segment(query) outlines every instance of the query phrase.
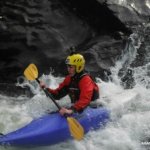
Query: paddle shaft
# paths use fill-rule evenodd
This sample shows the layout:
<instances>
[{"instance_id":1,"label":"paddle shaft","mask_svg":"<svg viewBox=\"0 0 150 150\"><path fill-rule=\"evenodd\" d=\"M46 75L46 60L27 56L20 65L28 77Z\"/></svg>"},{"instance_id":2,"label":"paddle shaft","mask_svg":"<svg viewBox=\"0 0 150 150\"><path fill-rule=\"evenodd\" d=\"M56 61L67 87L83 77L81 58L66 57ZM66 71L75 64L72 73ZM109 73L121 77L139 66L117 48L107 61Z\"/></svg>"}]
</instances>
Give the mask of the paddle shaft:
<instances>
[{"instance_id":1,"label":"paddle shaft","mask_svg":"<svg viewBox=\"0 0 150 150\"><path fill-rule=\"evenodd\" d=\"M58 103L57 103L53 97L46 88L42 88L45 93L54 103L59 110L61 109L61 108ZM40 85L40 82L38 78L36 78L36 80Z\"/></svg>"}]
</instances>

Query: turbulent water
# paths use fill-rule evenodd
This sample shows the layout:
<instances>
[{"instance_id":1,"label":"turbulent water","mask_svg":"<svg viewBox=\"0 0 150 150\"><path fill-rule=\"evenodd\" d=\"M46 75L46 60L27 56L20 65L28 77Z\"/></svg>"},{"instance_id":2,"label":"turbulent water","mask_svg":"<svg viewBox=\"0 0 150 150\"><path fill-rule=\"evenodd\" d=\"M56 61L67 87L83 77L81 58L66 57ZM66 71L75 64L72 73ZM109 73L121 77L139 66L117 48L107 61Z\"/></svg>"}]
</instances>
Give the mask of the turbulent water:
<instances>
[{"instance_id":1,"label":"turbulent water","mask_svg":"<svg viewBox=\"0 0 150 150\"><path fill-rule=\"evenodd\" d=\"M129 38L129 42L126 47L120 59L116 61L116 65L110 69L112 74L108 76L109 80L107 83L98 78L97 79L98 84L100 88L101 97L98 101L104 104L104 106L111 110L111 120L103 130L92 131L85 135L85 137L82 141L78 142L73 140L66 141L56 145L44 147L28 148L34 150L51 150L55 149L60 150L122 150L144 150L150 148L150 143L147 141L150 136L150 60L150 47L147 41L145 48L145 60L143 65L136 67L132 68L130 64L134 61L138 54L137 52L140 47L143 39L149 41L150 39L146 39L143 35L139 35L139 33L135 31ZM57 109L53 103L48 99L40 89L36 82L29 82L25 80L20 86L29 85L32 92L36 95L30 99L23 95L17 98L13 97L9 97L0 95L0 99L1 103L0 108L0 132L4 133L4 134L17 129L23 126L28 123L33 119L40 116L48 111L52 111ZM123 67L132 70L132 79L134 79L132 88L126 89L119 75L120 71ZM54 77L50 74L48 75L44 75L40 77L49 87L55 88L61 82L63 78ZM4 147L0 147L0 150L5 150L3 149L12 150L22 150L27 148ZM69 104L69 98L65 97L59 102L61 106L64 105ZM144 29L150 28L148 24Z\"/></svg>"}]
</instances>

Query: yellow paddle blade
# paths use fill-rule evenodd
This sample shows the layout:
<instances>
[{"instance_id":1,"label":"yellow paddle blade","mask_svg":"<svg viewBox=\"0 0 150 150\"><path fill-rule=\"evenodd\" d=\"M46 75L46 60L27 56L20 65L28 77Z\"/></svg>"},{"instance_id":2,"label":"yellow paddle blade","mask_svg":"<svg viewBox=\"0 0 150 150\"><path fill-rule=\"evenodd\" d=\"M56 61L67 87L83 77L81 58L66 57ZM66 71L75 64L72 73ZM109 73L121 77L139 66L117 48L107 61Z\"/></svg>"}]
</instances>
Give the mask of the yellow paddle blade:
<instances>
[{"instance_id":1,"label":"yellow paddle blade","mask_svg":"<svg viewBox=\"0 0 150 150\"><path fill-rule=\"evenodd\" d=\"M31 80L35 80L38 76L38 72L37 67L33 64L31 64L25 69L24 74L27 79L33 81Z\"/></svg>"},{"instance_id":2,"label":"yellow paddle blade","mask_svg":"<svg viewBox=\"0 0 150 150\"><path fill-rule=\"evenodd\" d=\"M80 124L76 119L71 117L67 117L67 119L70 131L72 136L77 140L82 140L84 135L84 130L82 126Z\"/></svg>"}]
</instances>

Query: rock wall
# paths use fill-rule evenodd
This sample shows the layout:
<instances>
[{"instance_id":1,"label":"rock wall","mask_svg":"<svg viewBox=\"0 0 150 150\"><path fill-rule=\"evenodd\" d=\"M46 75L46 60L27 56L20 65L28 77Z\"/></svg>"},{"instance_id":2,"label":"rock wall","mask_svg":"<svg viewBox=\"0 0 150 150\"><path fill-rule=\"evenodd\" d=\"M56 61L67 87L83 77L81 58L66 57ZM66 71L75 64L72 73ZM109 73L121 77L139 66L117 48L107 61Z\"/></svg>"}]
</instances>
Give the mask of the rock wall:
<instances>
[{"instance_id":1,"label":"rock wall","mask_svg":"<svg viewBox=\"0 0 150 150\"><path fill-rule=\"evenodd\" d=\"M133 1L126 3L120 3L120 1L88 0L89 1L84 0L80 1L74 0L66 1L68 0L41 0L43 1L35 0L22 0L18 1L8 0L1 0L0 5L1 6L0 15L0 83L10 83L15 84L17 77L22 75L24 70L28 64L35 63L39 70L39 75L49 73L52 67L54 74L63 76L66 74L64 61L68 54L69 54L68 49L73 46L76 47L76 51L81 53L85 56L86 62L86 70L97 76L99 76L103 79L105 78L104 71L109 71L109 69L115 62L120 55L125 45L125 40L133 32L132 25L137 25L147 21L150 13L148 8L149 2L145 0L141 2L140 0L136 3Z\"/></svg>"}]
</instances>

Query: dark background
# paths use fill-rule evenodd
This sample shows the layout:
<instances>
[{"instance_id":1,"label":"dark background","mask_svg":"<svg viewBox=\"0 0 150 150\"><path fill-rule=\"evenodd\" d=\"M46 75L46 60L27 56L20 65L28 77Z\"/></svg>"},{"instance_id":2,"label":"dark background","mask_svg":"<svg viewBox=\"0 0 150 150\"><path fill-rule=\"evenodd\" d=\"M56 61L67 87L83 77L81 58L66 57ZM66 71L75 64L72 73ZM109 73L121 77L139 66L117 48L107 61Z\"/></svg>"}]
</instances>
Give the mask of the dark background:
<instances>
[{"instance_id":1,"label":"dark background","mask_svg":"<svg viewBox=\"0 0 150 150\"><path fill-rule=\"evenodd\" d=\"M14 93L19 88L15 86L18 77L23 75L23 71L30 63L34 63L37 65L39 72L39 76L43 74L49 74L52 68L54 70L53 74L56 76L64 76L66 73L66 67L64 63L65 59L69 55L71 47L75 47L76 51L84 55L86 62L86 70L90 72L94 76L99 77L104 80L108 80L105 75L110 73L109 68L114 65L116 61L120 56L126 45L129 41L129 36L137 30L137 27L142 29L143 24L149 22L150 11L144 0L143 1L137 0L134 8L129 1L125 6L116 3L110 0L106 1L102 0L52 0L21 0L17 1L11 0L1 0L0 3L0 73L0 89L4 92L8 91ZM143 49L139 49L139 55L136 60L131 66L135 66L143 64L144 44L143 42Z\"/></svg>"}]
</instances>

